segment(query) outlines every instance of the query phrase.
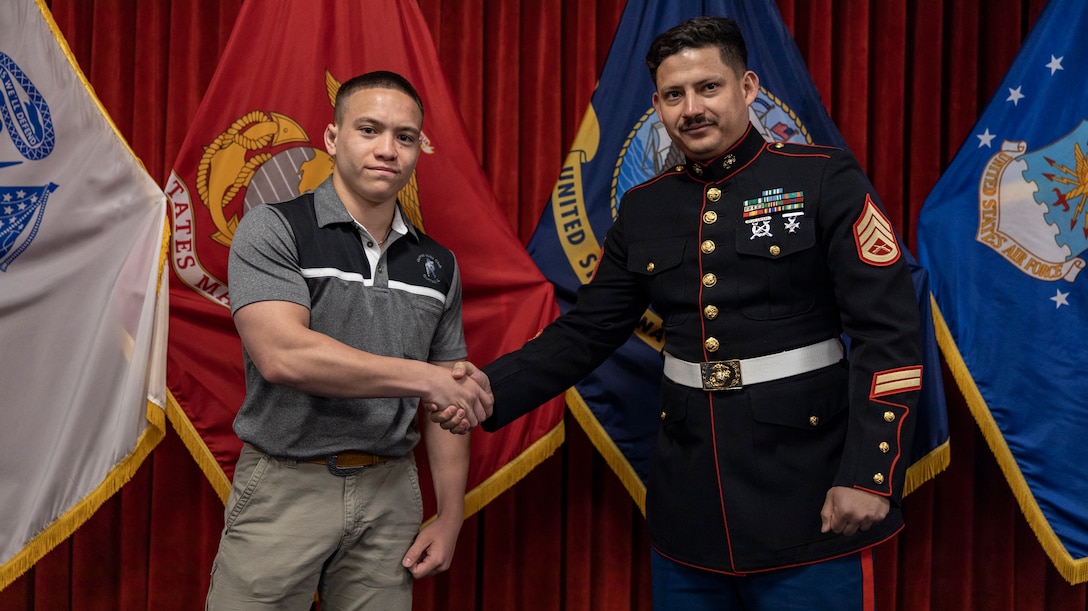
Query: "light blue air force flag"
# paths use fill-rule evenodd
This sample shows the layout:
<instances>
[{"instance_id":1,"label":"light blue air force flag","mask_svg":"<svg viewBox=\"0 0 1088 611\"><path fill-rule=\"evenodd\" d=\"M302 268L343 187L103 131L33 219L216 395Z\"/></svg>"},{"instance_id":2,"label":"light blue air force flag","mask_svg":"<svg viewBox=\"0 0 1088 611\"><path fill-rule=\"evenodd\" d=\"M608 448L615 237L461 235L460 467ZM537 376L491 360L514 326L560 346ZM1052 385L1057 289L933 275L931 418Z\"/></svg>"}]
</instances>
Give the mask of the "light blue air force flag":
<instances>
[{"instance_id":1,"label":"light blue air force flag","mask_svg":"<svg viewBox=\"0 0 1088 611\"><path fill-rule=\"evenodd\" d=\"M1088 380L1083 371L1088 359L1088 281L1082 273L1088 241L1088 50L1081 37L1088 27L1088 5L1078 0L1051 0L980 120L924 204L919 222L920 261L930 270L933 293L944 324L937 327L944 354L1030 525L1061 574L1072 583L1088 581Z\"/></svg>"},{"instance_id":2,"label":"light blue air force flag","mask_svg":"<svg viewBox=\"0 0 1088 611\"><path fill-rule=\"evenodd\" d=\"M556 288L556 296L564 313L572 307L578 287L591 279L605 234L612 224L624 192L682 161L650 103L654 87L643 59L655 36L686 19L702 15L728 16L738 21L749 47L749 66L760 78L760 91L749 112L753 123L769 141L845 146L842 138L823 107L798 50L772 0L717 0L676 2L628 0L598 85L529 247L530 255ZM614 355L566 395L569 408L638 503L643 506L649 459L660 421L656 412L664 333L659 317L648 310L633 336ZM944 468L948 457L948 433L937 348L931 327L928 332L925 390L907 482L908 491ZM923 269L911 263L924 321L930 321L927 278Z\"/></svg>"}]
</instances>

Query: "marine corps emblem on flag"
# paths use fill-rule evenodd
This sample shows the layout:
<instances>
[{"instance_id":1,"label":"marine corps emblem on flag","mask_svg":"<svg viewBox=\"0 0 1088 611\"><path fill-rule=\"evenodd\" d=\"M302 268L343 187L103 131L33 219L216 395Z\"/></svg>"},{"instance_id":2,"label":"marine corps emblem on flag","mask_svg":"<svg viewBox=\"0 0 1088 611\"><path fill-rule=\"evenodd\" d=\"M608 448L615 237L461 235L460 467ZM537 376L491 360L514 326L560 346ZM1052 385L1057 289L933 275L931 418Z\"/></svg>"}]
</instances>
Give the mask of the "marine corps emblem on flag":
<instances>
[{"instance_id":1,"label":"marine corps emblem on flag","mask_svg":"<svg viewBox=\"0 0 1088 611\"><path fill-rule=\"evenodd\" d=\"M316 146L299 122L281 113L253 110L240 117L205 146L197 167L195 201L208 211L206 217L198 219L193 194L177 172L172 173L167 190L173 212L173 264L179 278L192 289L210 300L226 307L230 305L227 283L219 279L200 260L197 250L203 238L211 239L200 248L213 248L215 244L229 248L240 217L257 205L289 200L320 185L332 173L333 161L323 148L320 136ZM399 195L402 209L416 227L423 230L415 172ZM333 106L340 83L326 70L325 81L329 102ZM421 151L430 154L435 150L425 134L421 138ZM196 234L196 225L203 227L210 223L214 228ZM225 260L226 250L220 256Z\"/></svg>"},{"instance_id":2,"label":"marine corps emblem on flag","mask_svg":"<svg viewBox=\"0 0 1088 611\"><path fill-rule=\"evenodd\" d=\"M1084 143L1088 143L1088 121L1082 121L1075 130L1057 142L1036 151L1029 151L1027 141L1005 141L1000 151L993 155L983 168L978 190L979 216L976 240L988 246L1021 271L1036 279L1051 281L1062 279L1072 282L1086 264L1080 256L1088 247L1088 164L1085 157Z\"/></svg>"}]
</instances>

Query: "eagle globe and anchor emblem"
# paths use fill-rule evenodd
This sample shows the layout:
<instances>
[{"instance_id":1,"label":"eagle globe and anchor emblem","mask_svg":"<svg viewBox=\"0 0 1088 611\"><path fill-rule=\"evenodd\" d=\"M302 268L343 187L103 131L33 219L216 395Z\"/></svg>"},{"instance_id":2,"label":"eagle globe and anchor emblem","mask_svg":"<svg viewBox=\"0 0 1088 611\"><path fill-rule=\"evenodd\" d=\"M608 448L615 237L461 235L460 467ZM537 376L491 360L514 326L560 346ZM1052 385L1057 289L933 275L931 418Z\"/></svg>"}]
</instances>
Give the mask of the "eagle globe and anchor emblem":
<instances>
[{"instance_id":1,"label":"eagle globe and anchor emblem","mask_svg":"<svg viewBox=\"0 0 1088 611\"><path fill-rule=\"evenodd\" d=\"M585 284L592 277L601 248L588 218L582 168L594 160L600 140L600 128L595 111L591 105L580 128L551 196L551 207L560 243L575 275ZM613 221L618 213L620 203L626 191L673 167L685 163L684 156L673 144L655 110L651 106L633 125L617 157L612 175L609 197ZM749 119L767 142L812 144L812 137L798 115L779 98L761 85L756 98L749 107ZM647 310L636 330L637 336L657 351L664 349L664 336L661 319L651 310Z\"/></svg>"},{"instance_id":2,"label":"eagle globe and anchor emblem","mask_svg":"<svg viewBox=\"0 0 1088 611\"><path fill-rule=\"evenodd\" d=\"M215 244L205 244L201 248L212 248L216 244L229 249L241 215L262 204L289 200L320 185L332 173L333 159L322 149L314 147L310 138L298 122L281 113L255 110L242 115L207 145L197 166L196 179L196 198L207 210L209 219L215 230L206 236ZM198 256L193 195L176 172L171 177L166 192L170 199L173 212L173 266L179 278L193 290L214 302L229 307L227 284L207 269ZM419 230L424 230L415 171L398 196L402 211ZM326 91L330 104L334 105L340 82L326 70L325 77ZM422 133L420 150L426 154L434 154L433 143Z\"/></svg>"}]
</instances>

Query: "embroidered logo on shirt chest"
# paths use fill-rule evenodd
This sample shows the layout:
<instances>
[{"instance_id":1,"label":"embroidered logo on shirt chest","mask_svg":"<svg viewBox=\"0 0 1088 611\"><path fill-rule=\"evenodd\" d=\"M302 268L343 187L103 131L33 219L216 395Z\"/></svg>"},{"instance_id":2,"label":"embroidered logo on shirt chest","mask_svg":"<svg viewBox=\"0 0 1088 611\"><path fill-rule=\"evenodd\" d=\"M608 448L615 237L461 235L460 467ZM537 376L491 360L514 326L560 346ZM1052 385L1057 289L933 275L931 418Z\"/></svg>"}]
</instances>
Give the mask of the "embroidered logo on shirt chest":
<instances>
[{"instance_id":1,"label":"embroidered logo on shirt chest","mask_svg":"<svg viewBox=\"0 0 1088 611\"><path fill-rule=\"evenodd\" d=\"M435 258L428 254L422 254L417 257L417 262L422 263L423 267L423 277L428 281L436 284L440 282L440 278L438 276L438 272L442 267L441 263Z\"/></svg>"}]
</instances>

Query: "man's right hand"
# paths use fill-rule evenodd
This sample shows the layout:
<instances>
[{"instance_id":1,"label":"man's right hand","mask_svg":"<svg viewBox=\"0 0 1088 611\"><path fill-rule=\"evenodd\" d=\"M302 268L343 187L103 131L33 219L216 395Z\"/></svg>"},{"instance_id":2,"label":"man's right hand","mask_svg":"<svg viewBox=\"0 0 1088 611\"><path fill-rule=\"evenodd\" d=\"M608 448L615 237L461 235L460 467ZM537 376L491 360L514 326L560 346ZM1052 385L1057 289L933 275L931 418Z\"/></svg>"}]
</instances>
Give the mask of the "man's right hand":
<instances>
[{"instance_id":1,"label":"man's right hand","mask_svg":"<svg viewBox=\"0 0 1088 611\"><path fill-rule=\"evenodd\" d=\"M457 405L451 405L441 408L439 403L424 401L424 405L432 422L439 424L442 428L456 434L464 434L477 426L492 415L494 400L489 379L485 373L469 361L463 361L454 364L451 371L453 380L459 384L475 386L482 394L480 400L469 407Z\"/></svg>"}]
</instances>

